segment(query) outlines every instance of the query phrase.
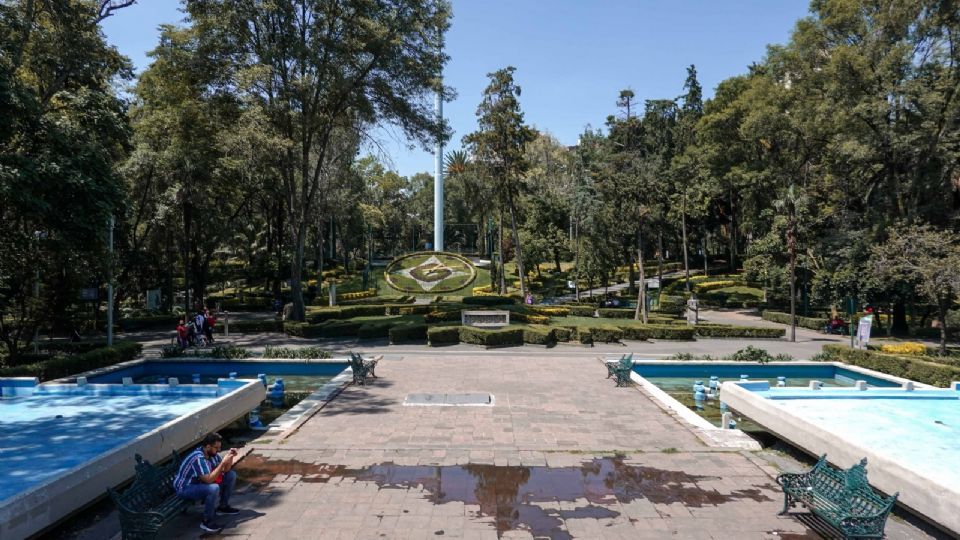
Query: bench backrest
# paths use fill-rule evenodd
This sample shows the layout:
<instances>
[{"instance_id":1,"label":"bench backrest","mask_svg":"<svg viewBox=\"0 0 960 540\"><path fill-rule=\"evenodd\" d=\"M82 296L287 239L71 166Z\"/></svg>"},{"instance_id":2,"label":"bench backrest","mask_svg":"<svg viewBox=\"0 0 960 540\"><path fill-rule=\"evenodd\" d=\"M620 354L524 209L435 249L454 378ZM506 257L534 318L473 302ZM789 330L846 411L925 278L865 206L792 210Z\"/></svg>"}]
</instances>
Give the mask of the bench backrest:
<instances>
[{"instance_id":1,"label":"bench backrest","mask_svg":"<svg viewBox=\"0 0 960 540\"><path fill-rule=\"evenodd\" d=\"M632 353L624 356L620 359L619 364L619 368L627 370L632 369L633 366Z\"/></svg>"},{"instance_id":2,"label":"bench backrest","mask_svg":"<svg viewBox=\"0 0 960 540\"><path fill-rule=\"evenodd\" d=\"M144 511L154 507L174 493L174 482L179 469L180 461L178 453L174 451L168 463L158 466L151 463L138 454L135 455L136 464L134 481L128 489L123 492L119 499L131 510L138 511Z\"/></svg>"},{"instance_id":3,"label":"bench backrest","mask_svg":"<svg viewBox=\"0 0 960 540\"><path fill-rule=\"evenodd\" d=\"M870 516L882 514L890 511L895 503L898 494L885 498L878 495L868 484L866 468L867 460L865 458L847 470L838 470L827 465L825 459L817 464L811 472L810 481L811 486L822 496L855 516Z\"/></svg>"}]
</instances>

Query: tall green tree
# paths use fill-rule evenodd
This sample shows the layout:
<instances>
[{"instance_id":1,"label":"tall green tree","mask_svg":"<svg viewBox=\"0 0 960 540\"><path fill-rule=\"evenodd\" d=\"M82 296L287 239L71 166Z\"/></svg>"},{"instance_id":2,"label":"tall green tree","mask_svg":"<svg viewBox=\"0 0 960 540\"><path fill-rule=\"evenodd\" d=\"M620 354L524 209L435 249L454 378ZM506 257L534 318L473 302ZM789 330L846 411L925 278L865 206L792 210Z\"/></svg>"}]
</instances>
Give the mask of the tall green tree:
<instances>
[{"instance_id":1,"label":"tall green tree","mask_svg":"<svg viewBox=\"0 0 960 540\"><path fill-rule=\"evenodd\" d=\"M491 81L483 93L483 98L477 109L478 130L464 137L464 141L487 177L491 179L502 206L508 210L510 218L517 263L520 276L521 296L527 296L527 278L523 263L523 257L517 218L517 201L523 189L523 177L528 168L525 153L526 146L535 138L534 132L525 124L519 101L521 89L514 81L513 73L516 69L512 66L487 74Z\"/></svg>"},{"instance_id":2,"label":"tall green tree","mask_svg":"<svg viewBox=\"0 0 960 540\"><path fill-rule=\"evenodd\" d=\"M250 105L261 110L269 120L269 126L286 144L275 168L285 196L292 265L291 278L294 320L305 319L302 285L307 229L316 221L313 212L319 192L352 162L359 127L379 122L395 123L411 137L426 145L448 135L432 113L432 93L441 90L438 80L447 57L442 52L444 34L449 25L450 7L444 0L401 1L397 0L283 0L266 4L255 0L187 0L188 11L202 32L223 41L223 52L236 68L229 79Z\"/></svg>"},{"instance_id":3,"label":"tall green tree","mask_svg":"<svg viewBox=\"0 0 960 540\"><path fill-rule=\"evenodd\" d=\"M115 93L113 83L131 76L129 62L106 43L97 23L103 18L99 3L76 1L38 1L7 1L0 4L0 133L0 219L5 227L0 239L0 338L10 355L18 355L40 327L63 314L75 303L79 287L100 284L107 271L105 248L108 217L122 209L125 201L123 182L114 167L125 154L129 133L122 102Z\"/></svg>"}]
</instances>

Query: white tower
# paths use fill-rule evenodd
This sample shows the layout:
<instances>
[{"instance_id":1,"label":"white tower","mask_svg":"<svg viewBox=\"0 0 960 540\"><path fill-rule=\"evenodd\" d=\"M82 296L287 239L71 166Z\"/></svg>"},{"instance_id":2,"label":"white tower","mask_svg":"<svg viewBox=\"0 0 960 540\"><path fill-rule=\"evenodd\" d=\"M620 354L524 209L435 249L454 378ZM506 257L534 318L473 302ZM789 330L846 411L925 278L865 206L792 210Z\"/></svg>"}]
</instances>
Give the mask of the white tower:
<instances>
[{"instance_id":1,"label":"white tower","mask_svg":"<svg viewBox=\"0 0 960 540\"><path fill-rule=\"evenodd\" d=\"M438 135L435 147L435 172L434 195L434 250L439 252L444 250L444 210L443 206L444 202L443 169L443 149L442 138ZM442 122L443 118L442 105L442 91L438 90L435 100L435 108L438 121Z\"/></svg>"}]
</instances>

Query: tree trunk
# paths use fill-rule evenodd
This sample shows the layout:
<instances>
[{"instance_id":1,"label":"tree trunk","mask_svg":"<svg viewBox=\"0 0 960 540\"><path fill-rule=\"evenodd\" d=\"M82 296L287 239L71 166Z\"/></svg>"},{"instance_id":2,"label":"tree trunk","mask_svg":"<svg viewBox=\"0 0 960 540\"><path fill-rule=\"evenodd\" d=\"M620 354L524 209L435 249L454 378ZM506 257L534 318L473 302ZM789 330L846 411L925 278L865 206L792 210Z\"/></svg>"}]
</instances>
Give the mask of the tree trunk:
<instances>
[{"instance_id":1,"label":"tree trunk","mask_svg":"<svg viewBox=\"0 0 960 540\"><path fill-rule=\"evenodd\" d=\"M893 304L893 318L890 330L893 335L907 335L909 331L906 315L906 310L905 303L901 300L899 300Z\"/></svg>"},{"instance_id":2,"label":"tree trunk","mask_svg":"<svg viewBox=\"0 0 960 540\"><path fill-rule=\"evenodd\" d=\"M305 306L302 288L302 275L305 247L305 226L301 224L296 227L296 236L293 238L294 242L294 249L293 258L291 262L291 273L290 277L292 300L292 310L290 314L290 319L296 321L305 321Z\"/></svg>"},{"instance_id":3,"label":"tree trunk","mask_svg":"<svg viewBox=\"0 0 960 540\"><path fill-rule=\"evenodd\" d=\"M796 273L795 269L796 257L796 235L792 215L788 235L788 245L790 264L790 316L791 320L790 333L790 342L796 342L796 294L795 290L796 284Z\"/></svg>"},{"instance_id":4,"label":"tree trunk","mask_svg":"<svg viewBox=\"0 0 960 540\"><path fill-rule=\"evenodd\" d=\"M499 263L500 267L499 276L499 295L506 295L505 269L505 252L503 240L503 214L502 209L499 212L498 240L499 242Z\"/></svg>"},{"instance_id":5,"label":"tree trunk","mask_svg":"<svg viewBox=\"0 0 960 540\"><path fill-rule=\"evenodd\" d=\"M948 332L947 321L947 313L949 308L950 302L947 298L941 298L938 303L938 317L940 324L940 343L939 352L940 356L946 356L947 352L947 348L946 348Z\"/></svg>"},{"instance_id":6,"label":"tree trunk","mask_svg":"<svg viewBox=\"0 0 960 540\"><path fill-rule=\"evenodd\" d=\"M681 218L682 224L682 247L684 263L685 279L685 289L687 293L690 293L690 274L689 270L688 247L686 220L686 194L684 190L682 201Z\"/></svg>"},{"instance_id":7,"label":"tree trunk","mask_svg":"<svg viewBox=\"0 0 960 540\"><path fill-rule=\"evenodd\" d=\"M730 273L735 273L737 268L737 248L736 233L735 210L735 202L732 189L728 191L729 195L730 211L731 209L730 220L729 242L730 246L730 260L729 269Z\"/></svg>"},{"instance_id":8,"label":"tree trunk","mask_svg":"<svg viewBox=\"0 0 960 540\"><path fill-rule=\"evenodd\" d=\"M641 320L645 325L648 321L648 315L646 307L646 295L645 274L643 266L643 253L642 230L638 229L637 236L637 255L639 279L638 288L638 303L634 317L635 320Z\"/></svg>"},{"instance_id":9,"label":"tree trunk","mask_svg":"<svg viewBox=\"0 0 960 540\"><path fill-rule=\"evenodd\" d=\"M519 232L516 221L514 200L512 194L508 194L508 201L513 233L515 244L517 264L518 271L520 275L520 290L522 302L525 302L527 293L526 276L523 264L523 260Z\"/></svg>"},{"instance_id":10,"label":"tree trunk","mask_svg":"<svg viewBox=\"0 0 960 540\"><path fill-rule=\"evenodd\" d=\"M663 248L663 240L662 223L661 226L658 230L658 270L657 268L658 276L658 280L662 287L664 261L663 256L664 251Z\"/></svg>"},{"instance_id":11,"label":"tree trunk","mask_svg":"<svg viewBox=\"0 0 960 540\"><path fill-rule=\"evenodd\" d=\"M707 231L705 222L702 226L702 249L704 260L704 277L708 276L708 262L707 239Z\"/></svg>"}]
</instances>

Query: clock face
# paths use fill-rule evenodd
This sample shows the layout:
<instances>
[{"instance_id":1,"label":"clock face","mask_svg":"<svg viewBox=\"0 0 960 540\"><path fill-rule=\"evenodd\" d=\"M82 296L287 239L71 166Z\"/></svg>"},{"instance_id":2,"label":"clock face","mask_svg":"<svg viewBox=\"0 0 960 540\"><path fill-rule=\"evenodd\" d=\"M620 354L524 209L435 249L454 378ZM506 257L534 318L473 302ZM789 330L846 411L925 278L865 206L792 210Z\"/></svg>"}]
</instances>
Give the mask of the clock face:
<instances>
[{"instance_id":1,"label":"clock face","mask_svg":"<svg viewBox=\"0 0 960 540\"><path fill-rule=\"evenodd\" d=\"M476 277L476 269L468 259L455 254L439 252L427 252L407 255L396 259L390 263L385 272L387 283L393 288L399 291L413 294L424 293L439 293L452 292L463 288L473 282Z\"/></svg>"}]
</instances>

